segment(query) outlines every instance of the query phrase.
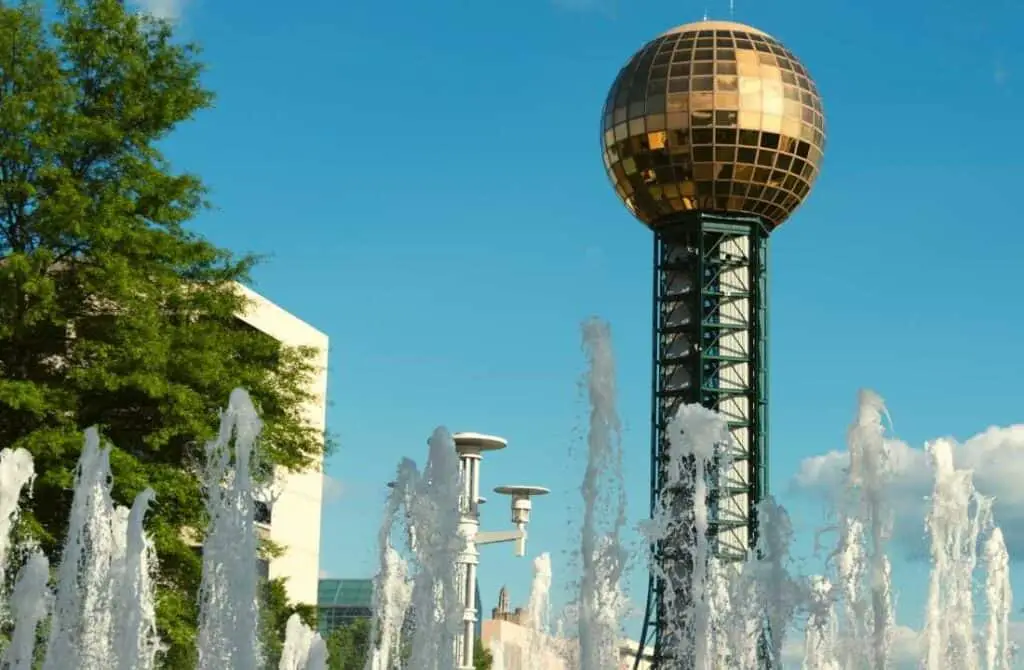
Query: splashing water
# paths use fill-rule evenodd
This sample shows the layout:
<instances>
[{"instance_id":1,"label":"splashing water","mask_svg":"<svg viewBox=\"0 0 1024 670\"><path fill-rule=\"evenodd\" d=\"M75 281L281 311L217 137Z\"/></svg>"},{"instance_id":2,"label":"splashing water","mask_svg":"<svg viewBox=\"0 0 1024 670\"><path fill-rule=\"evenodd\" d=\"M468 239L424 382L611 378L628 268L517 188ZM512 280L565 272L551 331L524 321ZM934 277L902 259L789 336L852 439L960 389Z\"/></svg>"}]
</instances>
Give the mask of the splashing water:
<instances>
[{"instance_id":1,"label":"splashing water","mask_svg":"<svg viewBox=\"0 0 1024 670\"><path fill-rule=\"evenodd\" d=\"M683 515L671 499L662 500L645 532L651 540L687 538L696 569L690 581L666 580L667 585L686 584L687 593L665 592L666 605L689 603L664 637L696 661L695 670L756 670L770 653L778 668L785 634L799 611L805 612L804 670L885 670L890 667L894 623L891 573L886 551L893 524L888 504L890 442L883 431L884 406L879 396L864 392L848 440L850 464L837 508L839 537L826 575L800 580L789 573L792 532L785 510L769 499L759 505L760 530L757 549L744 563L719 563L710 538L705 471L717 462L729 437L723 417L697 406L683 407L669 426L668 484L694 492L692 503ZM0 659L4 670L31 670L34 654L43 651L43 670L152 670L159 653L153 602L155 552L143 526L154 492L142 491L128 510L112 503L110 451L90 429L77 467L67 537L53 591L49 587L49 562L38 549L24 546L24 563L10 591L0 592L0 613L9 612L13 631ZM400 649L410 653L406 669L451 670L463 611L455 562L466 545L459 529L459 481L457 457L450 434L439 428L429 440L430 453L422 475L412 461L402 461L381 529L381 569L375 595L377 647L366 665L371 670L395 670L402 667ZM926 526L931 542L932 569L920 661L927 670L1009 670L1014 661L1009 629L1012 599L1006 543L991 514L992 501L975 491L971 472L954 467L955 444L943 439L927 445L935 481ZM608 325L590 320L582 329L590 369L586 378L591 408L587 467L582 488L585 507L581 541L583 570L577 610L580 644L564 645L549 634L550 557L545 553L535 561L525 665L538 667L550 650L569 650L579 658L567 667L582 670L618 669L617 642L625 605L620 583L625 563L620 538L624 517L619 420L615 408L615 378ZM218 438L207 446L206 482L210 523L205 540L199 645L200 670L251 670L264 667L257 642L257 538L253 518L254 484L249 472L262 426L246 393L235 391L223 416ZM3 450L0 461L0 567L10 558L19 500L32 481L32 461L27 452ZM281 670L326 670L325 642L295 618L289 622ZM980 567L985 568L983 629L975 630L974 586ZM494 646L494 670L504 670L510 650ZM35 636L48 617L50 630L43 649L35 650ZM413 621L411 640L402 640L405 622ZM394 535L404 537L405 561ZM674 566L655 565L665 578Z\"/></svg>"},{"instance_id":2,"label":"splashing water","mask_svg":"<svg viewBox=\"0 0 1024 670\"><path fill-rule=\"evenodd\" d=\"M278 670L326 670L327 655L325 642L319 635L303 623L299 614L292 614L286 624L286 635Z\"/></svg>"},{"instance_id":3,"label":"splashing water","mask_svg":"<svg viewBox=\"0 0 1024 670\"><path fill-rule=\"evenodd\" d=\"M723 612L723 591L731 581L730 569L714 560L708 540L707 482L704 475L709 469L720 446L729 440L727 425L719 414L698 405L685 405L670 422L667 430L669 447L666 461L664 490L668 493L660 498L652 520L641 529L651 543L688 542L689 555L670 560L651 560L651 569L664 585L663 600L666 610L678 612L678 616L669 620L663 633L665 657L693 663L696 670L709 670L724 660L723 639L717 634L723 627L719 622ZM693 570L688 577L681 577L692 560ZM692 492L692 497L680 492Z\"/></svg>"},{"instance_id":4,"label":"splashing water","mask_svg":"<svg viewBox=\"0 0 1024 670\"><path fill-rule=\"evenodd\" d=\"M850 464L839 502L839 540L829 562L835 571L835 582L823 576L796 578L789 571L792 530L786 511L769 497L759 505L760 530L757 551L742 565L719 563L707 539L707 507L703 473L729 438L722 417L699 406L683 406L670 425L666 489L693 490L692 502L682 515L666 498L660 501L653 520L642 529L652 542L689 537L694 569L685 594L673 593L673 580L665 579L665 603L675 614L663 636L667 657L692 659L693 668L752 670L765 667L764 653L770 655L773 667L784 667L781 650L798 612L806 613L803 670L889 669L894 622L891 570L886 550L893 523L888 504L890 441L885 438L882 420L886 409L877 394L863 392L848 440ZM970 473L953 468L953 445L945 440L927 446L934 465L935 485L928 522L933 562L927 624L923 638L922 667L931 670L1009 670L1013 648L1008 639L1008 624L1012 603L1006 549L1001 532L992 525L991 501L975 492ZM977 550L985 533L987 625L981 636L974 629L973 585L977 566ZM651 566L663 579L672 575L673 565L665 560Z\"/></svg>"},{"instance_id":5,"label":"splashing water","mask_svg":"<svg viewBox=\"0 0 1024 670\"><path fill-rule=\"evenodd\" d=\"M44 647L43 670L153 670L161 648L157 637L154 598L155 548L143 529L146 513L155 496L150 488L140 492L129 509L114 505L111 494L110 447L102 446L96 429L88 429L76 472L66 540L53 591L49 587L49 562L39 550L27 547L27 556L8 599L0 597L0 611L10 609L14 629L0 659L4 670L30 670L33 666L35 639L40 625L49 617L49 633ZM250 670L263 667L257 637L257 538L254 523L254 487L249 471L262 425L246 392L235 390L223 415L218 439L208 444L205 478L210 525L204 546L199 652L200 667L215 670ZM32 460L26 451L1 450L0 465L0 549L8 556L19 496L32 479ZM325 645L314 636L300 670L325 670L327 657Z\"/></svg>"},{"instance_id":6,"label":"splashing water","mask_svg":"<svg viewBox=\"0 0 1024 670\"><path fill-rule=\"evenodd\" d=\"M550 612L550 592L552 581L552 569L550 553L542 553L533 562L534 575L527 610L528 621L531 629L541 632L549 632Z\"/></svg>"},{"instance_id":7,"label":"splashing water","mask_svg":"<svg viewBox=\"0 0 1024 670\"><path fill-rule=\"evenodd\" d=\"M109 447L101 447L98 432L92 428L86 431L84 448L77 469L67 538L58 572L55 607L50 622L51 627L43 670L77 670L81 668L111 668L117 665L112 641L116 563L123 560L124 539L116 537L126 529L126 519L116 511L111 498Z\"/></svg>"},{"instance_id":8,"label":"splashing water","mask_svg":"<svg viewBox=\"0 0 1024 670\"><path fill-rule=\"evenodd\" d=\"M664 584L663 601L666 608L676 614L668 620L662 643L665 657L701 670L710 670L727 667L739 670L755 670L766 665L765 653L780 668L784 638L802 598L801 584L788 573L792 529L786 512L769 497L757 507L762 524L757 548L745 562L724 562L716 556L710 539L707 474L731 451L728 447L731 437L723 416L696 404L682 406L668 426L668 455L665 473L665 494L658 502L653 519L641 529L652 544L690 541L690 552L670 560L652 560L651 568ZM685 572L690 561L694 567L691 573Z\"/></svg>"},{"instance_id":9,"label":"splashing water","mask_svg":"<svg viewBox=\"0 0 1024 670\"><path fill-rule=\"evenodd\" d=\"M609 325L592 318L583 324L583 345L588 361L586 384L591 409L587 445L587 464L581 489L584 502L584 514L581 538L582 574L579 597L579 623L580 667L584 670L616 670L618 663L618 645L622 617L626 602L620 584L625 561L620 535L625 522L625 496L622 470L621 427L616 407L615 370Z\"/></svg>"},{"instance_id":10,"label":"splashing water","mask_svg":"<svg viewBox=\"0 0 1024 670\"><path fill-rule=\"evenodd\" d=\"M1008 577L1008 560L1001 532L994 526L991 512L992 500L976 493L971 472L954 468L954 444L947 439L927 444L935 482L926 524L931 543L932 564L922 645L921 667L927 670L1004 670L1010 667L1012 650L1006 633L1012 597ZM805 640L806 658L803 667L829 669L858 667L889 668L894 621L890 566L885 551L891 528L891 516L887 504L891 442L885 438L882 418L886 410L880 398L871 392L861 393L858 416L849 434L850 462L844 496L840 503L840 538L834 554L837 582L834 586L823 579L813 580ZM983 636L985 653L980 655L974 623L974 585L980 539L986 532L985 552L987 568L986 591L988 626ZM836 616L835 605L842 605L843 616Z\"/></svg>"},{"instance_id":11,"label":"splashing water","mask_svg":"<svg viewBox=\"0 0 1024 670\"><path fill-rule=\"evenodd\" d=\"M159 647L156 636L151 582L153 551L143 532L143 520L154 493L148 489L139 494L130 510L115 506L111 497L109 447L102 447L96 429L86 430L83 450L76 472L67 538L57 576L56 596L49 591L49 562L40 550L27 547L27 558L16 580L8 602L0 603L13 617L13 631L0 659L0 667L17 670L33 668L37 630L49 614L49 629L42 666L45 670L79 670L83 668L111 668L115 670L152 670ZM0 545L4 554L0 560L6 566L20 493L33 477L34 466L28 452L4 450L0 452L0 507L3 521Z\"/></svg>"},{"instance_id":12,"label":"splashing water","mask_svg":"<svg viewBox=\"0 0 1024 670\"><path fill-rule=\"evenodd\" d=\"M459 586L458 558L465 547L465 540L460 531L460 505L461 485L454 443L449 432L439 427L428 441L429 456L421 478L415 490L413 507L407 510L410 526L415 529L415 571L411 609L415 621L408 667L426 670L445 670L455 666L454 644L463 615Z\"/></svg>"},{"instance_id":13,"label":"splashing water","mask_svg":"<svg viewBox=\"0 0 1024 670\"><path fill-rule=\"evenodd\" d=\"M868 667L883 670L889 667L890 647L894 622L890 569L886 548L891 531L892 515L887 505L886 494L889 481L888 460L889 448L884 436L883 415L886 409L880 397L869 391L861 391L857 417L848 434L850 464L843 496L839 504L839 542L834 555L837 565L838 579L844 600L845 626L841 627L839 644L842 667Z\"/></svg>"},{"instance_id":14,"label":"splashing water","mask_svg":"<svg viewBox=\"0 0 1024 670\"><path fill-rule=\"evenodd\" d=\"M31 670L33 663L37 628L47 615L50 603L50 594L48 589L49 571L49 561L41 551L36 550L30 556L27 562L20 572L11 596L10 607L15 626L8 647L0 657L0 667L16 670Z\"/></svg>"},{"instance_id":15,"label":"splashing water","mask_svg":"<svg viewBox=\"0 0 1024 670\"><path fill-rule=\"evenodd\" d=\"M552 634L550 627L550 593L552 582L552 569L550 553L542 553L533 562L534 575L526 614L527 640L527 647L522 663L523 668L551 668L558 667L563 650Z\"/></svg>"},{"instance_id":16,"label":"splashing water","mask_svg":"<svg viewBox=\"0 0 1024 670\"><path fill-rule=\"evenodd\" d=\"M371 644L365 664L365 670L390 670L401 667L400 660L403 626L411 603L413 584L408 564L395 547L392 537L396 527L404 537L406 546L411 553L417 550L416 533L409 514L415 503L415 492L420 476L417 466L412 460L406 458L399 463L396 480L392 484L392 490L387 499L382 523L378 535L378 543L380 551L380 565L378 573L374 580L373 609L374 615L371 621ZM404 520L399 514L405 510Z\"/></svg>"},{"instance_id":17,"label":"splashing water","mask_svg":"<svg viewBox=\"0 0 1024 670\"><path fill-rule=\"evenodd\" d=\"M835 613L833 586L827 578L819 574L810 578L810 591L809 610L805 636L803 670L841 670L836 655L838 621Z\"/></svg>"},{"instance_id":18,"label":"splashing water","mask_svg":"<svg viewBox=\"0 0 1024 670\"><path fill-rule=\"evenodd\" d=\"M988 607L988 617L985 644L985 661L987 670L1010 670L1012 658L1012 649L1009 637L1009 618L1012 607L1012 593L1009 570L1009 558L1002 531L995 527L985 544L985 554L987 569L985 590Z\"/></svg>"},{"instance_id":19,"label":"splashing water","mask_svg":"<svg viewBox=\"0 0 1024 670\"><path fill-rule=\"evenodd\" d=\"M10 552L11 534L18 517L19 501L23 491L31 484L34 474L32 459L28 451L23 449L11 450L4 449L0 454L0 587L6 583L6 570Z\"/></svg>"},{"instance_id":20,"label":"splashing water","mask_svg":"<svg viewBox=\"0 0 1024 670\"><path fill-rule=\"evenodd\" d=\"M449 670L455 666L455 639L460 630L464 612L462 605L457 560L466 547L466 539L460 528L460 498L462 487L453 439L446 429L438 427L428 441L429 453L422 475L412 460L403 459L386 506L384 519L379 536L381 551L381 568L376 580L375 612L373 628L378 642L372 646L366 667L370 670L390 670L403 667L427 670ZM397 651L402 647L401 629L407 617L411 618L411 639L408 645L409 655L404 664ZM403 525L406 548L410 556L408 565L392 544L392 533Z\"/></svg>"},{"instance_id":21,"label":"splashing water","mask_svg":"<svg viewBox=\"0 0 1024 670\"><path fill-rule=\"evenodd\" d=\"M926 446L934 468L935 482L927 524L932 543L932 566L925 626L926 670L977 670L979 661L973 633L973 581L979 535L991 525L991 500L976 494L970 471L955 470L953 463L953 446L948 440L939 440Z\"/></svg>"},{"instance_id":22,"label":"splashing water","mask_svg":"<svg viewBox=\"0 0 1024 670\"><path fill-rule=\"evenodd\" d=\"M305 670L328 670L329 656L326 641L317 637L311 646L305 668Z\"/></svg>"},{"instance_id":23,"label":"splashing water","mask_svg":"<svg viewBox=\"0 0 1024 670\"><path fill-rule=\"evenodd\" d=\"M382 545L381 565L380 570L374 582L374 613L370 639L378 641L371 648L366 670L390 670L393 666L393 659L399 658L402 644L402 626L409 608L412 594L412 584L408 574L408 564L391 544L389 534L385 533L381 539ZM385 514L385 529L390 531L393 515Z\"/></svg>"},{"instance_id":24,"label":"splashing water","mask_svg":"<svg viewBox=\"0 0 1024 670\"><path fill-rule=\"evenodd\" d=\"M153 600L153 570L156 564L156 554L154 545L145 534L144 518L155 495L152 489L146 489L137 496L125 522L126 538L123 564L119 566L119 575L116 582L117 590L115 599L122 611L115 623L113 645L118 662L117 670L153 670L160 647L157 633L155 606Z\"/></svg>"},{"instance_id":25,"label":"splashing water","mask_svg":"<svg viewBox=\"0 0 1024 670\"><path fill-rule=\"evenodd\" d=\"M788 512L769 495L758 505L759 535L755 562L761 596L764 609L764 622L767 626L771 645L769 653L774 668L782 668L782 653L787 633L793 622L796 612L805 600L804 584L793 577L789 571L791 559L790 555L793 538L793 529ZM762 630L755 628L758 641Z\"/></svg>"},{"instance_id":26,"label":"splashing water","mask_svg":"<svg viewBox=\"0 0 1024 670\"><path fill-rule=\"evenodd\" d=\"M205 446L207 459L204 482L207 493L207 510L210 520L203 548L203 571L200 591L199 656L197 670L246 670L262 667L263 661L257 634L258 610L257 538L254 517L254 491L250 468L262 424L247 393L239 388L231 393L227 410L223 413L218 438Z\"/></svg>"},{"instance_id":27,"label":"splashing water","mask_svg":"<svg viewBox=\"0 0 1024 670\"><path fill-rule=\"evenodd\" d=\"M749 667L757 661L754 631L748 630L751 621L756 621L757 587L750 571L740 572L712 558L708 563L699 597L706 603L706 611L709 617L705 630L706 638L703 657L709 665L716 668L732 666L739 670ZM672 653L681 653L677 647ZM692 647L687 646L686 651L692 651Z\"/></svg>"}]
</instances>

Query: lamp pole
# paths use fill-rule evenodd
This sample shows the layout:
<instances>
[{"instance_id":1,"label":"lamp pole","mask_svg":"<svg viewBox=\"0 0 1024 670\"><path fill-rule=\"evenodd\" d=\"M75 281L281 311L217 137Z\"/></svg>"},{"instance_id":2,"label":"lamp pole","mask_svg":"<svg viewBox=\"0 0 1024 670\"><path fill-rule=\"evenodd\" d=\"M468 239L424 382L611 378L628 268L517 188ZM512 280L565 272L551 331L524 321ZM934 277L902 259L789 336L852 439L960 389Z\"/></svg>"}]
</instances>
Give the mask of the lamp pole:
<instances>
[{"instance_id":1,"label":"lamp pole","mask_svg":"<svg viewBox=\"0 0 1024 670\"><path fill-rule=\"evenodd\" d=\"M480 546L509 542L516 542L516 556L525 556L527 532L533 497L547 494L549 489L533 486L502 486L495 489L496 493L511 496L513 530L484 532L480 530L479 507L486 500L480 496L480 471L483 453L507 448L507 442L504 438L476 433L463 432L454 434L453 439L459 459L461 485L460 506L460 530L465 539L465 547L459 558L459 590L464 612L462 631L456 638L456 670L473 670L473 652L475 644L475 628L479 615L476 606L476 586Z\"/></svg>"}]
</instances>

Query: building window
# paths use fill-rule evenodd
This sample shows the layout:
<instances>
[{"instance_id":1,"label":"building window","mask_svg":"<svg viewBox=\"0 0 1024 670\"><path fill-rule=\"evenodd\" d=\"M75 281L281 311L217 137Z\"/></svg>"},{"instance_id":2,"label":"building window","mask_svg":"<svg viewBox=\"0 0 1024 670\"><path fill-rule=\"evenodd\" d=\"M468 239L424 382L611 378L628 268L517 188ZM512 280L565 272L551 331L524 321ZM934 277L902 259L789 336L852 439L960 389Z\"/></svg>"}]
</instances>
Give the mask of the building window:
<instances>
[{"instance_id":1,"label":"building window","mask_svg":"<svg viewBox=\"0 0 1024 670\"><path fill-rule=\"evenodd\" d=\"M269 526L272 522L272 508L268 503L261 501L254 501L254 519L256 523Z\"/></svg>"}]
</instances>

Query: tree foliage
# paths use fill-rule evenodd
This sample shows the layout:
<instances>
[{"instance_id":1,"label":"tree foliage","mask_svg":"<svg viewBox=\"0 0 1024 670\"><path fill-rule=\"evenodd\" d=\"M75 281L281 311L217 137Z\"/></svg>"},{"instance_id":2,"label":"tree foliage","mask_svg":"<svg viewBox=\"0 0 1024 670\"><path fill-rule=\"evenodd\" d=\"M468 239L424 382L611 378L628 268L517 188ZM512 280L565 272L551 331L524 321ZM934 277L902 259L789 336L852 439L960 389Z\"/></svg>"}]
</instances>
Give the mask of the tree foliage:
<instances>
[{"instance_id":1,"label":"tree foliage","mask_svg":"<svg viewBox=\"0 0 1024 670\"><path fill-rule=\"evenodd\" d=\"M329 655L328 666L329 670L363 670L369 653L371 629L370 618L359 618L332 631L326 640ZM473 663L475 670L491 670L493 663L492 653L482 644L480 639L476 637L473 654Z\"/></svg>"},{"instance_id":2,"label":"tree foliage","mask_svg":"<svg viewBox=\"0 0 1024 670\"><path fill-rule=\"evenodd\" d=\"M66 529L72 479L85 428L94 425L116 446L112 454L116 501L127 505L143 487L152 486L158 495L148 523L161 561L157 607L160 631L169 646L165 667L182 670L192 667L200 561L182 538L182 528L202 528L205 523L195 465L204 442L212 436L220 412L234 386L246 387L257 403L264 421L264 457L272 463L293 469L307 466L323 450L323 438L301 420L300 405L308 399L306 381L313 372L311 351L287 349L237 322L245 301L233 283L245 281L256 259L222 250L185 227L206 205L204 188L198 176L173 170L158 146L176 127L211 105L212 94L203 87L197 47L174 41L170 25L127 12L117 0L58 0L55 18L46 19L40 3L0 3L0 446L24 447L34 455L38 476L19 531L36 539L55 561Z\"/></svg>"},{"instance_id":3,"label":"tree foliage","mask_svg":"<svg viewBox=\"0 0 1024 670\"><path fill-rule=\"evenodd\" d=\"M473 662L475 670L491 670L493 663L493 657L491 653L483 644L479 637L474 641Z\"/></svg>"},{"instance_id":4,"label":"tree foliage","mask_svg":"<svg viewBox=\"0 0 1024 670\"><path fill-rule=\"evenodd\" d=\"M359 618L332 631L326 640L329 655L328 664L329 670L363 670L369 653L371 629L370 619L365 618Z\"/></svg>"}]
</instances>

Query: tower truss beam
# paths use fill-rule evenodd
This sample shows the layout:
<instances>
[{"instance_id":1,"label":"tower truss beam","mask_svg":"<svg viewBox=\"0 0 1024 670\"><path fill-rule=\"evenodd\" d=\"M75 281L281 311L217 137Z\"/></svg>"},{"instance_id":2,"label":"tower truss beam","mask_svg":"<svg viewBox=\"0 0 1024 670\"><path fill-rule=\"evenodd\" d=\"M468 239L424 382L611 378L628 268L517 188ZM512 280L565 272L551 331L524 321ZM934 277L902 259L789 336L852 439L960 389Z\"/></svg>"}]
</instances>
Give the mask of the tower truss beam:
<instances>
[{"instance_id":1,"label":"tower truss beam","mask_svg":"<svg viewBox=\"0 0 1024 670\"><path fill-rule=\"evenodd\" d=\"M694 562L693 491L667 487L668 426L683 404L699 404L724 416L732 439L710 472L703 473L708 485L708 540L712 554L724 564L744 561L756 542L757 506L767 493L768 474L767 281L768 224L758 217L686 212L658 226L655 232L651 464L651 513L667 505L674 518L689 520L652 549L660 569L652 572L641 649L646 648L653 632L655 668L692 668L692 659L673 658L674 652L684 646L676 639L667 639L667 621L681 621L692 600L679 594L691 594ZM664 596L667 585L676 596L670 604ZM681 631L682 635L692 637L694 631Z\"/></svg>"}]
</instances>

